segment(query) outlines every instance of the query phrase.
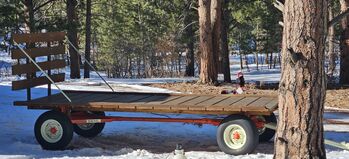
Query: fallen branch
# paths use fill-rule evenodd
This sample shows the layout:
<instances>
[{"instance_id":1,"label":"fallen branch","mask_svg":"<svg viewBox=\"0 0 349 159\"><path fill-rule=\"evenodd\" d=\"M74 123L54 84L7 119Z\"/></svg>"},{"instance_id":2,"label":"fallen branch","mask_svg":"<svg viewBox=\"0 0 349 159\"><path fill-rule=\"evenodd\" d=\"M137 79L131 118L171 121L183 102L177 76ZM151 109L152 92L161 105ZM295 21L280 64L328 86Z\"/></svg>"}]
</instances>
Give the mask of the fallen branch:
<instances>
[{"instance_id":1,"label":"fallen branch","mask_svg":"<svg viewBox=\"0 0 349 159\"><path fill-rule=\"evenodd\" d=\"M328 22L328 27L330 27L336 24L344 18L346 18L349 14L349 9L347 9L347 10L343 12L337 16L333 18L333 19Z\"/></svg>"},{"instance_id":2,"label":"fallen branch","mask_svg":"<svg viewBox=\"0 0 349 159\"><path fill-rule=\"evenodd\" d=\"M54 1L56 0L49 0L47 1L41 5L33 9L34 13L35 12L41 8Z\"/></svg>"}]
</instances>

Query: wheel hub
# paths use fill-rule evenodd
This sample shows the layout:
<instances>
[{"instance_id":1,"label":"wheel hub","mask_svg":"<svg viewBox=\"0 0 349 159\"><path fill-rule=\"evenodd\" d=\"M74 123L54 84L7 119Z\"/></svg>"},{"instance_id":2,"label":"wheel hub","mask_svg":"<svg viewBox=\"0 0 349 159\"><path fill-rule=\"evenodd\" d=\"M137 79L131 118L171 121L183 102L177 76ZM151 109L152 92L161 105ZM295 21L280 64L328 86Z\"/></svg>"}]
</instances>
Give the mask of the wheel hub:
<instances>
[{"instance_id":1,"label":"wheel hub","mask_svg":"<svg viewBox=\"0 0 349 159\"><path fill-rule=\"evenodd\" d=\"M234 132L233 137L232 138L236 140L240 139L240 134L238 132Z\"/></svg>"},{"instance_id":2,"label":"wheel hub","mask_svg":"<svg viewBox=\"0 0 349 159\"><path fill-rule=\"evenodd\" d=\"M41 126L41 128L40 130L42 138L46 141L50 143L55 143L61 140L61 139L63 135L63 129L60 123L57 121L53 119L48 119L50 120L46 120Z\"/></svg>"},{"instance_id":3,"label":"wheel hub","mask_svg":"<svg viewBox=\"0 0 349 159\"><path fill-rule=\"evenodd\" d=\"M224 140L227 146L231 148L232 149L239 149L243 147L246 143L247 138L246 138L247 136L245 131L244 128L239 125L235 124L231 124L233 125L229 125L224 131Z\"/></svg>"},{"instance_id":4,"label":"wheel hub","mask_svg":"<svg viewBox=\"0 0 349 159\"><path fill-rule=\"evenodd\" d=\"M53 127L50 129L50 131L52 134L56 134L57 130L58 132L57 128Z\"/></svg>"}]
</instances>

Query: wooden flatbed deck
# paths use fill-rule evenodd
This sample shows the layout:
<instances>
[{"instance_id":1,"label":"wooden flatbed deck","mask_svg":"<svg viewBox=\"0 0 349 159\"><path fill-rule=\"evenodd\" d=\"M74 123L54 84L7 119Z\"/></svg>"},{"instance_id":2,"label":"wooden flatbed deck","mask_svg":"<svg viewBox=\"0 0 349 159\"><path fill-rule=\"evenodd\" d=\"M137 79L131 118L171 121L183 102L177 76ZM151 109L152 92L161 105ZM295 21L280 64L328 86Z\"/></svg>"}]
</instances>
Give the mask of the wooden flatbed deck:
<instances>
[{"instance_id":1,"label":"wooden flatbed deck","mask_svg":"<svg viewBox=\"0 0 349 159\"><path fill-rule=\"evenodd\" d=\"M62 94L58 94L27 101L16 101L13 105L22 106L28 106L29 109L55 109L65 107L77 111L108 111L131 112L177 113L196 114L204 114L227 115L240 113L244 113L252 115L268 115L277 109L277 105L278 101L276 96L239 95L196 95L174 94L150 93L146 93L100 92L78 91L65 91L72 101L71 104Z\"/></svg>"}]
</instances>

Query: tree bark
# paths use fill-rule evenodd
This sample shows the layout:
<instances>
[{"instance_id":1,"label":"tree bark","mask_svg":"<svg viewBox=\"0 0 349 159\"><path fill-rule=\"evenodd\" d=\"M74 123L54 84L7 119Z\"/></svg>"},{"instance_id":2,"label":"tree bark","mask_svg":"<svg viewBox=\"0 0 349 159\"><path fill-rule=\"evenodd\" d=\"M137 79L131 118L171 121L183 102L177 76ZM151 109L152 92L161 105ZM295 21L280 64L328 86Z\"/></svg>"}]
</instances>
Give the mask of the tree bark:
<instances>
[{"instance_id":1,"label":"tree bark","mask_svg":"<svg viewBox=\"0 0 349 159\"><path fill-rule=\"evenodd\" d=\"M221 53L220 46L221 34L222 12L222 1L220 0L211 0L211 6L210 10L211 14L211 20L212 38L212 46L214 62L215 69L216 73L221 72L222 72L221 67L219 59L220 59Z\"/></svg>"},{"instance_id":2,"label":"tree bark","mask_svg":"<svg viewBox=\"0 0 349 159\"><path fill-rule=\"evenodd\" d=\"M214 64L213 50L212 39L212 34L210 12L211 0L199 0L199 6L198 10L199 18L200 46L201 54L200 61L201 59L200 76L200 82L203 83L209 83L214 84L217 80L216 66Z\"/></svg>"},{"instance_id":3,"label":"tree bark","mask_svg":"<svg viewBox=\"0 0 349 159\"><path fill-rule=\"evenodd\" d=\"M298 0L289 0L285 2L283 39L282 48L282 72L279 93L279 120L277 130L277 134L275 138L275 154L274 158L280 159L297 158L326 158L326 154L324 146L323 131L323 122L324 102L326 91L325 73L324 69L325 35L327 28L327 0L308 0L304 1Z\"/></svg>"},{"instance_id":4,"label":"tree bark","mask_svg":"<svg viewBox=\"0 0 349 159\"><path fill-rule=\"evenodd\" d=\"M335 38L335 31L334 26L329 26L328 39L328 53L329 61L328 76L332 77L335 70L336 65L335 60L336 60L336 56L334 50L334 44L333 42ZM328 9L329 11L329 15L328 13L329 19L330 21L331 19L332 21L333 17L332 5L329 5ZM329 4L331 4L330 2Z\"/></svg>"},{"instance_id":5,"label":"tree bark","mask_svg":"<svg viewBox=\"0 0 349 159\"><path fill-rule=\"evenodd\" d=\"M222 52L221 50L222 60L222 71L224 75L224 82L232 83L231 82L230 63L229 57L229 53L228 34L228 30L230 17L230 13L228 9L228 6L229 0L224 0L223 6L222 9L223 9L222 14L222 27L221 44Z\"/></svg>"},{"instance_id":6,"label":"tree bark","mask_svg":"<svg viewBox=\"0 0 349 159\"><path fill-rule=\"evenodd\" d=\"M342 19L342 27L343 31L341 35L340 49L341 50L340 57L340 83L343 84L349 84L349 42L349 25L348 20L349 22L349 17L345 17L347 18ZM341 7L341 11L344 12L346 11L349 6L349 0L340 0Z\"/></svg>"},{"instance_id":7,"label":"tree bark","mask_svg":"<svg viewBox=\"0 0 349 159\"><path fill-rule=\"evenodd\" d=\"M87 0L86 3L86 26L85 49L85 55L84 72L84 78L90 78L90 67L87 62L90 62L91 44L91 0Z\"/></svg>"},{"instance_id":8,"label":"tree bark","mask_svg":"<svg viewBox=\"0 0 349 159\"><path fill-rule=\"evenodd\" d=\"M28 33L32 33L36 31L35 27L34 10L33 0L24 0L23 2L24 6L25 22L25 26L26 30Z\"/></svg>"},{"instance_id":9,"label":"tree bark","mask_svg":"<svg viewBox=\"0 0 349 159\"><path fill-rule=\"evenodd\" d=\"M77 1L75 0L67 0L67 7L68 27L68 38L75 47L78 48L77 28L77 24L78 24L77 20L76 9ZM81 78L80 77L80 65L79 60L80 62L79 56L77 52L72 46L69 46L70 60L71 63L70 64L71 71L70 78L75 79Z\"/></svg>"}]
</instances>

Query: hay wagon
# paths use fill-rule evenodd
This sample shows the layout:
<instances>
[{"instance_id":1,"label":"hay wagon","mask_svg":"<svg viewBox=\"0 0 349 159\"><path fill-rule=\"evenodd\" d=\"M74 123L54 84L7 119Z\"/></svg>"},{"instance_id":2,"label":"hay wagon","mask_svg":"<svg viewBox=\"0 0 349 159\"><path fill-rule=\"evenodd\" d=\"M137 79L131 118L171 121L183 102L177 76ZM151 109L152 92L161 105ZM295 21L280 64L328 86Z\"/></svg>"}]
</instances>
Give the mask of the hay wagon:
<instances>
[{"instance_id":1,"label":"hay wagon","mask_svg":"<svg viewBox=\"0 0 349 159\"><path fill-rule=\"evenodd\" d=\"M35 137L43 149L52 150L60 150L64 149L68 146L72 139L74 132L81 136L91 138L100 134L106 122L121 121L168 122L179 122L205 124L209 124L217 126L217 142L220 149L226 153L236 155L250 153L255 149L259 142L268 141L274 136L275 131L268 128L268 123L275 123L276 119L273 113L277 108L277 97L273 96L243 95L189 95L181 94L114 92L80 91L75 91L61 90L55 83L65 81L65 74L58 71L60 68L64 68L66 65L64 58L65 50L64 42L70 43L65 37L65 33L61 32L56 32L52 33L16 34L11 38L16 48L12 49L12 58L18 60L18 63L12 67L12 71L13 75L25 75L26 79L12 82L12 90L27 89L27 99L23 101L15 101L14 106L25 106L29 109L43 109L48 111L42 114L37 120L34 127ZM106 116L104 112L108 111L121 112L177 113L190 114L220 115L219 118L166 118L130 117ZM47 96L35 99L31 99L31 88L36 86L48 84L48 92ZM55 94L51 94L51 85L56 85L60 93ZM37 57L45 57L45 61L36 62ZM36 72L41 72L44 76L38 77Z\"/></svg>"}]
</instances>

